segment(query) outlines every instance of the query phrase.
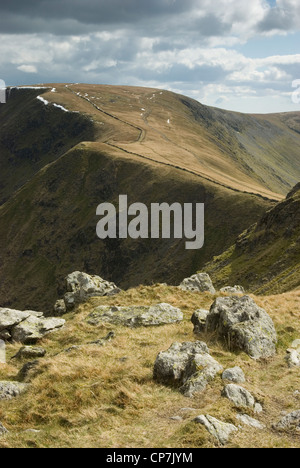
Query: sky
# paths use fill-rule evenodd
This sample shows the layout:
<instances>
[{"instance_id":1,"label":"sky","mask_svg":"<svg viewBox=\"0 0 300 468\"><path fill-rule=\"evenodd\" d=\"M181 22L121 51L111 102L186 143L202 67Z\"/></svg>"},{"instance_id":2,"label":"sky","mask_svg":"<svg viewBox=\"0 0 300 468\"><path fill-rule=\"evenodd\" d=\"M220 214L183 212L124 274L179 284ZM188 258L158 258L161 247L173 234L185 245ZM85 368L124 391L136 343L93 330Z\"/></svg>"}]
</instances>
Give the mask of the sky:
<instances>
[{"instance_id":1,"label":"sky","mask_svg":"<svg viewBox=\"0 0 300 468\"><path fill-rule=\"evenodd\" d=\"M50 83L88 83L142 86L165 89L187 95L207 105L243 112L261 113L295 111L300 110L300 0L25 0L0 0L0 77L8 86Z\"/></svg>"}]
</instances>

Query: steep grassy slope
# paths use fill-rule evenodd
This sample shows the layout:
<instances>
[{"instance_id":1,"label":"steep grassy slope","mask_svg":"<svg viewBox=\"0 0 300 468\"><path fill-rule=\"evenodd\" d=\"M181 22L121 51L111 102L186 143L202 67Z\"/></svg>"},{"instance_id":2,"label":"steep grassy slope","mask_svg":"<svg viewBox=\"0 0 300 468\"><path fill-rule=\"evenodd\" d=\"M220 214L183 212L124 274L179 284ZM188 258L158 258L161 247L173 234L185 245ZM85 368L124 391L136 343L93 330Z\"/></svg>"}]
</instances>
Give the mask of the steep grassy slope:
<instances>
[{"instance_id":1,"label":"steep grassy slope","mask_svg":"<svg viewBox=\"0 0 300 468\"><path fill-rule=\"evenodd\" d=\"M124 156L122 152L98 143L82 143L42 170L0 209L0 240L2 247L0 254L0 290L1 304L24 308L41 308L49 312L57 296L64 276L75 270L82 270L101 275L125 288L143 283L148 284L159 281L177 284L186 276L193 273L217 252L221 253L225 244L229 246L235 237L270 206L269 202L259 197L229 190L182 171L146 161L135 161L130 155ZM103 202L112 202L117 206L119 194L128 194L130 204L136 201L144 203L150 208L150 203L157 202L205 203L206 208L205 231L206 239L204 248L197 251L185 251L185 240L172 239L156 240L109 239L101 241L96 235L96 207Z\"/></svg>"},{"instance_id":2,"label":"steep grassy slope","mask_svg":"<svg viewBox=\"0 0 300 468\"><path fill-rule=\"evenodd\" d=\"M35 174L48 163L57 159L64 153L82 140L89 140L94 138L94 128L90 120L78 114L62 112L59 108L45 106L35 98L46 90L11 89L7 104L0 106L0 205L8 199L14 192L28 181Z\"/></svg>"},{"instance_id":3,"label":"steep grassy slope","mask_svg":"<svg viewBox=\"0 0 300 468\"><path fill-rule=\"evenodd\" d=\"M156 383L153 379L153 366L158 353L169 348L173 342L196 341L190 318L197 308L209 308L214 298L208 294L183 292L176 288L158 285L130 290L112 298L96 298L81 306L77 311L66 316L66 325L64 329L43 339L40 343L47 351L46 357L40 360L36 373L31 375L31 386L26 394L10 401L0 401L0 421L11 432L0 438L0 447L20 448L49 447L99 447L112 449L137 447L154 448L215 448L217 444L201 425L195 423L192 419L201 414L209 414L225 422L240 425L236 418L239 411L221 394L224 384L219 376L209 384L204 394L188 399L176 389ZM289 413L299 408L299 368L289 369L284 360L287 348L295 338L299 338L300 317L299 310L299 291L279 296L254 298L258 305L265 308L274 321L279 336L278 353L271 360L253 361L245 353L232 353L211 336L203 335L198 338L208 343L212 356L226 368L240 365L246 374L245 386L263 406L263 414L253 416L267 426L262 431L244 425L228 444L229 448L249 447L253 448L300 447L298 432L277 432L271 426L280 420L283 412ZM105 324L94 327L87 324L85 320L90 311L99 303L112 305L152 304L166 302L182 309L185 318L182 323L157 327L131 329ZM7 349L7 365L0 366L0 380L13 380L26 361L8 360L20 349L20 344L8 344ZM117 337L104 347L93 346L86 343L104 336L113 329ZM69 354L62 351L77 345L84 345L79 349L74 348ZM181 411L191 407L194 411ZM183 420L171 420L176 416Z\"/></svg>"},{"instance_id":4,"label":"steep grassy slope","mask_svg":"<svg viewBox=\"0 0 300 468\"><path fill-rule=\"evenodd\" d=\"M227 283L240 283L252 291L259 293L280 293L300 287L300 183L288 195L285 201L281 202L263 216L260 220L241 235L232 247L205 267L219 285Z\"/></svg>"}]
</instances>

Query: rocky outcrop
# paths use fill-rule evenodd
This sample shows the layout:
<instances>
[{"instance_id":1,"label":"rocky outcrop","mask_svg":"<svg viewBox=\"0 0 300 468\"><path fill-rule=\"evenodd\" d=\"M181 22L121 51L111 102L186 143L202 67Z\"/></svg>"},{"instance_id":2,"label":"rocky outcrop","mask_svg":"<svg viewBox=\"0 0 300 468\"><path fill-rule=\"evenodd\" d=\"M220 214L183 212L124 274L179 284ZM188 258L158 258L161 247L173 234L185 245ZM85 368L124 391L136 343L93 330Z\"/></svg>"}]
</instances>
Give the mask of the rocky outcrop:
<instances>
[{"instance_id":1,"label":"rocky outcrop","mask_svg":"<svg viewBox=\"0 0 300 468\"><path fill-rule=\"evenodd\" d=\"M27 384L18 382L4 381L0 381L0 400L9 400L16 397L27 390L28 386Z\"/></svg>"},{"instance_id":2,"label":"rocky outcrop","mask_svg":"<svg viewBox=\"0 0 300 468\"><path fill-rule=\"evenodd\" d=\"M300 410L297 410L285 416L276 424L273 427L278 430L282 431L286 430L287 431L293 430L300 431Z\"/></svg>"},{"instance_id":3,"label":"rocky outcrop","mask_svg":"<svg viewBox=\"0 0 300 468\"><path fill-rule=\"evenodd\" d=\"M245 382L245 376L243 370L239 367L233 367L235 368L230 368L225 370L222 376L222 379L225 380L235 383L236 383L240 384Z\"/></svg>"},{"instance_id":4,"label":"rocky outcrop","mask_svg":"<svg viewBox=\"0 0 300 468\"><path fill-rule=\"evenodd\" d=\"M216 292L211 279L207 273L199 273L183 280L179 287L181 289L185 291L198 292L208 292L212 294L215 294Z\"/></svg>"},{"instance_id":5,"label":"rocky outcrop","mask_svg":"<svg viewBox=\"0 0 300 468\"><path fill-rule=\"evenodd\" d=\"M215 418L209 415L203 416L205 415L201 415L194 419L195 422L203 425L210 434L222 445L226 445L233 434L238 432L237 427L232 424L222 422Z\"/></svg>"},{"instance_id":6,"label":"rocky outcrop","mask_svg":"<svg viewBox=\"0 0 300 468\"><path fill-rule=\"evenodd\" d=\"M65 320L56 318L45 318L43 313L34 311L20 311L4 308L0 308L0 331L1 335L6 341L13 340L26 344L30 344L34 343L46 335L60 328L65 324Z\"/></svg>"},{"instance_id":7,"label":"rocky outcrop","mask_svg":"<svg viewBox=\"0 0 300 468\"><path fill-rule=\"evenodd\" d=\"M300 367L300 340L298 339L299 340L295 340L287 351L286 359L287 365L288 363L289 368Z\"/></svg>"},{"instance_id":8,"label":"rocky outcrop","mask_svg":"<svg viewBox=\"0 0 300 468\"><path fill-rule=\"evenodd\" d=\"M177 386L184 395L191 398L195 393L202 393L206 388L207 384L215 378L217 374L223 370L222 366L214 359L210 356L208 348L206 344L202 342L198 342L192 343L189 342L185 343L175 343L166 351L160 352L157 357L155 362L153 375L155 380L164 384Z\"/></svg>"},{"instance_id":9,"label":"rocky outcrop","mask_svg":"<svg viewBox=\"0 0 300 468\"><path fill-rule=\"evenodd\" d=\"M231 350L242 350L254 359L265 358L273 356L276 352L277 336L275 328L272 320L265 310L257 306L253 299L248 296L238 297L218 297L211 308L206 321L206 332L216 332L219 337L227 342Z\"/></svg>"},{"instance_id":10,"label":"rocky outcrop","mask_svg":"<svg viewBox=\"0 0 300 468\"><path fill-rule=\"evenodd\" d=\"M235 384L229 384L225 386L223 392L223 396L229 399L237 408L250 409L259 414L263 410L260 404L256 403L255 399L251 393L244 388L239 386Z\"/></svg>"},{"instance_id":11,"label":"rocky outcrop","mask_svg":"<svg viewBox=\"0 0 300 468\"><path fill-rule=\"evenodd\" d=\"M130 327L149 326L157 326L167 324L176 323L183 320L183 314L181 310L170 305L162 303L160 304L149 306L136 306L120 307L100 306L93 310L93 311L87 318L87 322L92 325L97 325L104 322Z\"/></svg>"},{"instance_id":12,"label":"rocky outcrop","mask_svg":"<svg viewBox=\"0 0 300 468\"><path fill-rule=\"evenodd\" d=\"M194 333L197 334L205 332L206 326L206 320L209 313L209 310L200 309L195 311L191 319L192 324L193 322L194 328Z\"/></svg>"},{"instance_id":13,"label":"rocky outcrop","mask_svg":"<svg viewBox=\"0 0 300 468\"><path fill-rule=\"evenodd\" d=\"M228 294L233 294L231 295L240 294L245 294L245 291L243 287L238 285L233 286L235 287L228 286L221 289L220 288L220 292Z\"/></svg>"},{"instance_id":14,"label":"rocky outcrop","mask_svg":"<svg viewBox=\"0 0 300 468\"><path fill-rule=\"evenodd\" d=\"M86 302L89 298L99 296L105 296L118 294L121 291L114 283L106 281L99 276L89 275L86 273L77 271L70 274L65 278L66 292L64 299L65 307L67 311L72 310L77 305L81 303ZM57 301L54 307L55 311L55 314L64 313L64 307L61 301Z\"/></svg>"}]
</instances>

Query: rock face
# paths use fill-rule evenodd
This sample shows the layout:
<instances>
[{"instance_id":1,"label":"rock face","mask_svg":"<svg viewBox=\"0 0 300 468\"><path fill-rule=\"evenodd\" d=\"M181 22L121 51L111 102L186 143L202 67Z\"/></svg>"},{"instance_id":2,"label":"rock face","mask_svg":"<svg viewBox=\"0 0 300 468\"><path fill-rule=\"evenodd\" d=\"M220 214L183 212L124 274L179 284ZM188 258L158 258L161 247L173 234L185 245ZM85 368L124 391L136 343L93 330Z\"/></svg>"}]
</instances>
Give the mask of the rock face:
<instances>
[{"instance_id":1,"label":"rock face","mask_svg":"<svg viewBox=\"0 0 300 468\"><path fill-rule=\"evenodd\" d=\"M9 400L15 397L16 397L22 393L25 392L28 387L28 385L23 383L17 382L4 381L0 381L0 400Z\"/></svg>"},{"instance_id":2,"label":"rock face","mask_svg":"<svg viewBox=\"0 0 300 468\"><path fill-rule=\"evenodd\" d=\"M287 363L290 368L299 367L300 367L300 340L298 339L293 342L291 346L287 351L286 359Z\"/></svg>"},{"instance_id":3,"label":"rock face","mask_svg":"<svg viewBox=\"0 0 300 468\"><path fill-rule=\"evenodd\" d=\"M245 296L241 297L218 297L211 308L206 321L206 332L217 332L219 337L226 340L231 350L241 350L245 352L254 359L265 358L273 356L276 352L277 336L273 321L264 309L258 307L250 296Z\"/></svg>"},{"instance_id":4,"label":"rock face","mask_svg":"<svg viewBox=\"0 0 300 468\"><path fill-rule=\"evenodd\" d=\"M235 383L244 383L245 381L245 376L243 370L239 367L233 367L235 368L226 369L223 374L222 377L223 380L226 380Z\"/></svg>"},{"instance_id":5,"label":"rock face","mask_svg":"<svg viewBox=\"0 0 300 468\"><path fill-rule=\"evenodd\" d=\"M209 381L213 380L219 372L223 370L222 366L214 359L210 356L208 348L206 344L202 342L198 342L192 343L188 342L186 343L175 343L166 351L159 353L155 362L153 375L155 380L161 383L169 385L173 385L180 387L180 391L187 397L191 397L196 393L200 393L204 391Z\"/></svg>"},{"instance_id":6,"label":"rock face","mask_svg":"<svg viewBox=\"0 0 300 468\"><path fill-rule=\"evenodd\" d=\"M60 328L65 324L65 320L56 318L45 318L41 312L31 311L23 311L25 312L9 309L0 308L0 332L7 342L10 339L26 344L30 344L35 342L47 334Z\"/></svg>"},{"instance_id":7,"label":"rock face","mask_svg":"<svg viewBox=\"0 0 300 468\"><path fill-rule=\"evenodd\" d=\"M121 291L114 283L106 281L99 276L89 275L83 272L77 272L70 273L65 279L66 287L66 293L64 297L65 306L67 310L72 310L76 305L86 301L91 297L113 295L117 294ZM63 307L61 303L56 303L55 308L58 314L59 310L63 311Z\"/></svg>"},{"instance_id":8,"label":"rock face","mask_svg":"<svg viewBox=\"0 0 300 468\"><path fill-rule=\"evenodd\" d=\"M235 384L226 385L223 391L223 395L227 398L238 408L246 408L254 410L254 412L258 413L262 411L262 409L260 405L256 403L255 399L250 392L246 390L246 389Z\"/></svg>"},{"instance_id":9,"label":"rock face","mask_svg":"<svg viewBox=\"0 0 300 468\"><path fill-rule=\"evenodd\" d=\"M228 286L221 289L220 288L220 292L230 294L245 294L245 291L243 287L238 285L233 286L235 287Z\"/></svg>"},{"instance_id":10,"label":"rock face","mask_svg":"<svg viewBox=\"0 0 300 468\"><path fill-rule=\"evenodd\" d=\"M274 426L275 429L280 430L295 430L299 431L300 429L300 410L297 410L285 416L275 425Z\"/></svg>"},{"instance_id":11,"label":"rock face","mask_svg":"<svg viewBox=\"0 0 300 468\"><path fill-rule=\"evenodd\" d=\"M201 415L193 420L197 423L202 424L211 435L216 438L218 442L222 445L226 445L228 443L230 436L238 431L237 427L231 424L226 423L222 422L215 418L209 415L203 416L205 415Z\"/></svg>"},{"instance_id":12,"label":"rock face","mask_svg":"<svg viewBox=\"0 0 300 468\"><path fill-rule=\"evenodd\" d=\"M202 309L200 309L195 311L191 319L192 322L194 326L194 330L193 330L195 334L199 334L200 333L205 332L206 324L206 320L209 313L209 311Z\"/></svg>"},{"instance_id":13,"label":"rock face","mask_svg":"<svg viewBox=\"0 0 300 468\"><path fill-rule=\"evenodd\" d=\"M179 287L183 290L185 291L198 292L208 292L212 294L215 294L216 292L211 279L207 273L199 273L183 280Z\"/></svg>"},{"instance_id":14,"label":"rock face","mask_svg":"<svg viewBox=\"0 0 300 468\"><path fill-rule=\"evenodd\" d=\"M183 320L183 314L180 309L174 307L168 304L162 304L164 303L151 306L137 306L119 307L101 306L96 308L87 318L88 323L92 325L97 325L102 322L106 322L130 327L149 326L155 326L179 322Z\"/></svg>"}]
</instances>

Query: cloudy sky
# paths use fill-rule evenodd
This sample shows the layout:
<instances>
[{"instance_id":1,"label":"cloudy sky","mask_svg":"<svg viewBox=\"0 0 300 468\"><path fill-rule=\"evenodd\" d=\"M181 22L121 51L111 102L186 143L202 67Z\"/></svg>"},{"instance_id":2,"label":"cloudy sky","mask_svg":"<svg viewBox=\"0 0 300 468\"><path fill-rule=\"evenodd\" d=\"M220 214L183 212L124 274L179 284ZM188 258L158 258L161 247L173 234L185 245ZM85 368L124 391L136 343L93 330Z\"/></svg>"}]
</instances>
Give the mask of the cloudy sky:
<instances>
[{"instance_id":1,"label":"cloudy sky","mask_svg":"<svg viewBox=\"0 0 300 468\"><path fill-rule=\"evenodd\" d=\"M0 78L10 85L62 82L72 82L133 85L163 88L188 95L208 105L246 112L274 112L300 110L300 0L25 0L0 0Z\"/></svg>"}]
</instances>

